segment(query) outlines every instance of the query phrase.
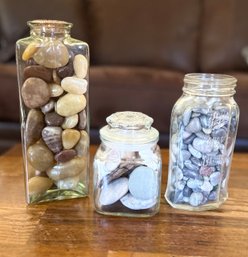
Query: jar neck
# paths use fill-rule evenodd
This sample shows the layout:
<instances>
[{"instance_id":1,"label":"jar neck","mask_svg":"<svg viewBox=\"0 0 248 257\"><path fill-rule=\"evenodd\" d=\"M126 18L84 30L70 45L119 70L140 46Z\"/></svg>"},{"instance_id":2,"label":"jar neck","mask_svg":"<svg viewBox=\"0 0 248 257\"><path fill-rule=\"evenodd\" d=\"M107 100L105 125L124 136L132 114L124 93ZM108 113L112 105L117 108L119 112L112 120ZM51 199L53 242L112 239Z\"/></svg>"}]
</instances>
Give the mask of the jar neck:
<instances>
[{"instance_id":1,"label":"jar neck","mask_svg":"<svg viewBox=\"0 0 248 257\"><path fill-rule=\"evenodd\" d=\"M54 20L33 20L35 21L30 21L27 23L30 28L30 36L35 37L49 37L64 38L70 36L70 32L72 25L72 24L67 22Z\"/></svg>"},{"instance_id":2,"label":"jar neck","mask_svg":"<svg viewBox=\"0 0 248 257\"><path fill-rule=\"evenodd\" d=\"M107 140L105 138L101 137L101 141L103 145L112 149L117 149L121 151L140 151L150 149L155 149L155 148L157 145L158 139L155 140L150 142L139 144L141 143L132 142L134 143L128 142L119 142Z\"/></svg>"},{"instance_id":3,"label":"jar neck","mask_svg":"<svg viewBox=\"0 0 248 257\"><path fill-rule=\"evenodd\" d=\"M218 97L233 96L236 92L235 90L237 79L229 75L217 74L195 73L190 73L192 74L186 74L184 78L184 81L183 92L190 95L203 96Z\"/></svg>"}]
</instances>

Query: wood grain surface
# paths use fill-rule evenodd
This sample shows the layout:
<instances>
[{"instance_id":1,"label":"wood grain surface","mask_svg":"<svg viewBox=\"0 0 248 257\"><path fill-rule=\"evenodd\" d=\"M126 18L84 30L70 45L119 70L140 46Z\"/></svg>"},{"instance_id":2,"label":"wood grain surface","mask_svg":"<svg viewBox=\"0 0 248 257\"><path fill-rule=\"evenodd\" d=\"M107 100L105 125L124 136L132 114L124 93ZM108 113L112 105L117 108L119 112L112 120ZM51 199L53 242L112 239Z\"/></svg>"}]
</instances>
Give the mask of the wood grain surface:
<instances>
[{"instance_id":1,"label":"wood grain surface","mask_svg":"<svg viewBox=\"0 0 248 257\"><path fill-rule=\"evenodd\" d=\"M0 257L27 257L31 256L40 257L76 256L85 257L156 257L209 256L213 257L218 256L248 256L248 153L235 153L233 160L229 185L229 199L218 210L203 212L192 212L173 209L165 202L163 196L167 174L168 162L168 150L162 150L163 162L163 180L160 213L150 218L133 218L104 216L96 213L93 207L92 196L85 198L52 202L28 206L25 202L21 150L21 146L17 145L0 158ZM92 160L97 147L91 147L91 158Z\"/></svg>"}]
</instances>

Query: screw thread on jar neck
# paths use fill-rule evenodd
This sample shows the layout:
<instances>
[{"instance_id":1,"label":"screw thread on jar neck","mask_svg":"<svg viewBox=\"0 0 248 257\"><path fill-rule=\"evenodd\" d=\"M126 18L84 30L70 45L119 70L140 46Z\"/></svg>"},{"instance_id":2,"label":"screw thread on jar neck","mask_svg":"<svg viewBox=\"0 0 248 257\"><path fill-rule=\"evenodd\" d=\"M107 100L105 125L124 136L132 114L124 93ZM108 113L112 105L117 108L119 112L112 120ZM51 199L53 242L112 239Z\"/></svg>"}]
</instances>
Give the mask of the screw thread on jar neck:
<instances>
[{"instance_id":1,"label":"screw thread on jar neck","mask_svg":"<svg viewBox=\"0 0 248 257\"><path fill-rule=\"evenodd\" d=\"M233 77L228 75L218 74L196 73L189 73L191 74L186 74L184 78L184 83L183 92L187 94L195 95L200 96L209 96L213 97L228 96L233 96L236 92L235 90L237 79Z\"/></svg>"},{"instance_id":2,"label":"screw thread on jar neck","mask_svg":"<svg viewBox=\"0 0 248 257\"><path fill-rule=\"evenodd\" d=\"M34 20L32 21L28 21L27 23L30 28L30 35L33 36L56 37L65 37L70 35L70 31L72 27L72 23L64 22L66 21L50 20Z\"/></svg>"}]
</instances>

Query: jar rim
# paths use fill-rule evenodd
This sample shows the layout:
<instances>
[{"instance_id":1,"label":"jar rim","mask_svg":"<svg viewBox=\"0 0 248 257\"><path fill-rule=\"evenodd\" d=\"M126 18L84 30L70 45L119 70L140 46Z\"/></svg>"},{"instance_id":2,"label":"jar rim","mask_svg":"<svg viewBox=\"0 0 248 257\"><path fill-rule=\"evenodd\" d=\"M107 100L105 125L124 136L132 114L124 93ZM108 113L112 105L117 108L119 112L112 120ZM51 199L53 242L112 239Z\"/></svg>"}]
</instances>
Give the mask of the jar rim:
<instances>
[{"instance_id":1,"label":"jar rim","mask_svg":"<svg viewBox=\"0 0 248 257\"><path fill-rule=\"evenodd\" d=\"M202 96L210 96L214 97L227 96L231 96L235 94L235 88L237 84L237 80L235 77L228 75L223 74L205 73L188 73L190 74L186 74L184 78L184 82L183 91L188 94Z\"/></svg>"},{"instance_id":2,"label":"jar rim","mask_svg":"<svg viewBox=\"0 0 248 257\"><path fill-rule=\"evenodd\" d=\"M58 27L67 29L71 29L73 25L73 24L69 22L58 20L53 20L39 19L35 19L37 20L28 21L27 23L30 28L39 27L48 26L46 27L53 28Z\"/></svg>"},{"instance_id":3,"label":"jar rim","mask_svg":"<svg viewBox=\"0 0 248 257\"><path fill-rule=\"evenodd\" d=\"M189 73L184 76L184 81L185 83L196 84L202 83L206 84L225 85L232 85L237 83L237 79L234 77L230 75L213 73Z\"/></svg>"}]
</instances>

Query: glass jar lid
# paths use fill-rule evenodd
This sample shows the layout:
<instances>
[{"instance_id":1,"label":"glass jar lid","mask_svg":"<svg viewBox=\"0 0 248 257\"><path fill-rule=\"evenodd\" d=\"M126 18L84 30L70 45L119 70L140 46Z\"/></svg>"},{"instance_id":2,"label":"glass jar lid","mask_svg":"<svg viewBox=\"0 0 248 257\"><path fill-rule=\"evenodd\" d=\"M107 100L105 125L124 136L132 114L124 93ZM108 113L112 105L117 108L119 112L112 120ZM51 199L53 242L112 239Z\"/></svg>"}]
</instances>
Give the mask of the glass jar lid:
<instances>
[{"instance_id":1,"label":"glass jar lid","mask_svg":"<svg viewBox=\"0 0 248 257\"><path fill-rule=\"evenodd\" d=\"M117 112L109 116L106 120L108 124L101 129L100 128L100 133L101 139L113 142L125 143L130 144L141 144L148 143L154 141L158 141L159 133L155 128L151 127L153 120L152 118L140 112L123 111L125 112Z\"/></svg>"}]
</instances>

